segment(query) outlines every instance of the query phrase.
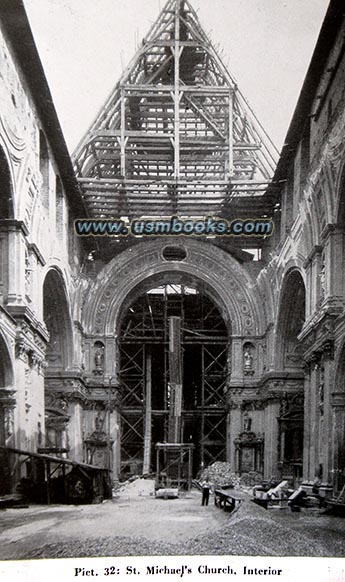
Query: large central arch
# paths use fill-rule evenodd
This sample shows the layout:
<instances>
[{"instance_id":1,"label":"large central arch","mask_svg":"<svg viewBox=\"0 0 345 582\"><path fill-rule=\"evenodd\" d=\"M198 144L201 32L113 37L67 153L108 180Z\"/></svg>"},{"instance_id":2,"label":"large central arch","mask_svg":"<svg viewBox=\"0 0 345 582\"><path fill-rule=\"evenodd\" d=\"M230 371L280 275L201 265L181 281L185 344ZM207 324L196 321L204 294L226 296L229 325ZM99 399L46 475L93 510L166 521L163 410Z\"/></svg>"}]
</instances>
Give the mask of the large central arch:
<instances>
[{"instance_id":1,"label":"large central arch","mask_svg":"<svg viewBox=\"0 0 345 582\"><path fill-rule=\"evenodd\" d=\"M207 288L209 293L219 308L225 321L231 321L232 335L240 337L259 335L263 332L262 310L259 309L258 298L254 291L254 282L246 271L236 259L216 246L200 241L179 237L176 242L171 238L140 243L123 252L107 264L90 285L83 308L83 327L88 334L103 336L111 336L118 328L120 314L128 296L134 288L150 277L172 272L201 281ZM183 260L170 260L165 258L164 251L167 247L180 248L185 254Z\"/></svg>"},{"instance_id":2,"label":"large central arch","mask_svg":"<svg viewBox=\"0 0 345 582\"><path fill-rule=\"evenodd\" d=\"M234 257L212 244L181 237L151 241L146 240L133 246L116 257L100 271L95 279L91 282L82 308L83 318L82 322L91 351L100 346L103 353L104 374L115 378L119 385L131 392L128 386L132 380L123 377L124 350L121 351L122 325L131 307L140 296L144 297L148 290L171 283L196 289L199 294L205 296L210 304L214 305L224 330L223 343L219 353L223 353L222 358L223 372L226 376L226 384L229 384L231 369L235 377L242 374L242 344L244 339L257 337L263 333L264 323L261 318L257 295L254 291L254 283L245 269ZM122 441L125 425L128 433L138 436L137 451L141 446L144 439L144 412L140 410L140 388L138 388L137 405L130 411L122 411ZM226 432L227 416L226 401L218 405L214 402L209 402L209 409L203 420L212 425L211 412L220 416L215 419L214 427L219 421L223 423L224 451L227 439ZM190 357L202 358L198 352L205 349L199 346L190 351ZM146 375L142 371L142 385L145 389ZM142 363L138 367L147 365L146 356L142 356ZM123 400L130 410L129 401L125 393ZM203 453L205 459L210 450L204 448ZM135 459L135 452L128 455ZM153 355L154 351L150 346L149 350ZM220 394L217 386L214 392Z\"/></svg>"},{"instance_id":3,"label":"large central arch","mask_svg":"<svg viewBox=\"0 0 345 582\"><path fill-rule=\"evenodd\" d=\"M167 273L162 279L155 277L146 280L140 294L134 289L135 300L129 299L128 308L123 311L118 339L119 355L118 381L121 394L121 474L146 473L156 469L155 443L180 442L193 446L193 471L195 475L200 468L213 462L226 460L227 408L228 354L230 328L226 325L213 301L206 294L203 286L190 286L184 277L182 283L175 273ZM175 381L179 384L179 412L172 427L175 399Z\"/></svg>"}]
</instances>

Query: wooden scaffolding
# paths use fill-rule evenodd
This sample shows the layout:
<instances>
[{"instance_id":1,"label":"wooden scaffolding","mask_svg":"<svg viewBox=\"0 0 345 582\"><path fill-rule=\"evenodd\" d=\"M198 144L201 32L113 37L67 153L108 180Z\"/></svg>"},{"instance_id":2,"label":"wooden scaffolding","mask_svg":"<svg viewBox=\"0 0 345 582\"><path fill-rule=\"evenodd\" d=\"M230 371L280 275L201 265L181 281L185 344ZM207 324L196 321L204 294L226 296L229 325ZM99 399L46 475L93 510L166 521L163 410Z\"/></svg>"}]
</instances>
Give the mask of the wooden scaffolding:
<instances>
[{"instance_id":1,"label":"wooden scaffolding","mask_svg":"<svg viewBox=\"0 0 345 582\"><path fill-rule=\"evenodd\" d=\"M196 14L188 0L169 0L135 56L124 72L111 95L75 152L74 158L75 168L89 215L96 218L123 217L130 219L142 216L201 216L214 215L237 218L250 207L251 215L257 217L272 213L275 200L266 193L277 161L277 152L202 28Z\"/></svg>"},{"instance_id":2,"label":"wooden scaffolding","mask_svg":"<svg viewBox=\"0 0 345 582\"><path fill-rule=\"evenodd\" d=\"M121 466L123 475L149 473L155 470L155 443L184 444L187 451L189 445L193 445L194 453L192 472L196 475L199 469L215 461L226 459L226 425L227 411L226 388L228 376L228 331L217 308L201 291L189 295L189 289L181 285L162 285L149 293L144 294L132 304L123 321L119 343L120 353L120 366L119 379L122 397L120 409L122 427L121 442ZM180 344L181 362L172 348L172 343ZM191 463L188 452L186 463ZM165 464L161 458L161 467Z\"/></svg>"}]
</instances>

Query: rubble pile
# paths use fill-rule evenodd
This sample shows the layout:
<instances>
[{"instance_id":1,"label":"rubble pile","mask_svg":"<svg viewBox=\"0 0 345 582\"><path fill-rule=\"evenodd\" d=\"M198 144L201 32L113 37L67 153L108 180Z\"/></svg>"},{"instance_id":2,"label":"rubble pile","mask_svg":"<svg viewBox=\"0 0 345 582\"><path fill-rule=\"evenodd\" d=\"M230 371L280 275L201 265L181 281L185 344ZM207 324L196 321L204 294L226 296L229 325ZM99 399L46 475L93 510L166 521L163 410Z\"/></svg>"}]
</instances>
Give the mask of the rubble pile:
<instances>
[{"instance_id":1,"label":"rubble pile","mask_svg":"<svg viewBox=\"0 0 345 582\"><path fill-rule=\"evenodd\" d=\"M306 520L303 516L298 519L292 514L284 514L284 519L278 512L267 512L262 508L252 503L244 503L234 517L210 535L198 535L181 543L167 543L148 539L142 536L116 536L83 540L76 540L43 545L34 550L27 550L21 558L27 559L40 558L59 558L113 556L184 555L231 555L280 556L343 557L345 552L345 521L334 517L329 527L329 517L321 517Z\"/></svg>"},{"instance_id":2,"label":"rubble pile","mask_svg":"<svg viewBox=\"0 0 345 582\"><path fill-rule=\"evenodd\" d=\"M208 480L216 487L222 487L231 485L235 486L239 486L239 480L235 473L233 472L230 463L217 461L203 470L200 476L200 481Z\"/></svg>"},{"instance_id":3,"label":"rubble pile","mask_svg":"<svg viewBox=\"0 0 345 582\"><path fill-rule=\"evenodd\" d=\"M155 482L154 480L140 478L139 476L134 477L118 485L113 491L113 497L129 498L136 497L154 496Z\"/></svg>"}]
</instances>

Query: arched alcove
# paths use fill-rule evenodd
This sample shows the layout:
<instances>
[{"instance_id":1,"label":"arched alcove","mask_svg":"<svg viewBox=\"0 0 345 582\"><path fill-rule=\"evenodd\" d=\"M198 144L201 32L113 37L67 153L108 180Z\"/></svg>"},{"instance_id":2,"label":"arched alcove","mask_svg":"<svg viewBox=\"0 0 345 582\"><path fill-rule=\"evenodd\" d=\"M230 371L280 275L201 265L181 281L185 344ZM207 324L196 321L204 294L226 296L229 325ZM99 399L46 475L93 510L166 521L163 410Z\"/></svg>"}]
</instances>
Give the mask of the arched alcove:
<instances>
[{"instance_id":1,"label":"arched alcove","mask_svg":"<svg viewBox=\"0 0 345 582\"><path fill-rule=\"evenodd\" d=\"M337 190L336 201L337 205L336 212L336 222L340 227L345 228L345 164L344 164L339 174L337 185Z\"/></svg>"},{"instance_id":2,"label":"arched alcove","mask_svg":"<svg viewBox=\"0 0 345 582\"><path fill-rule=\"evenodd\" d=\"M0 145L0 219L8 219L14 217L13 202L13 189L11 177L10 168L4 151Z\"/></svg>"},{"instance_id":3,"label":"arched alcove","mask_svg":"<svg viewBox=\"0 0 345 582\"><path fill-rule=\"evenodd\" d=\"M61 453L68 451L67 426L69 418L67 403L59 392L55 392L50 386L51 381L54 387L54 382L64 374L71 364L73 355L72 347L72 330L68 302L63 280L59 271L53 268L48 271L45 278L43 288L43 318L50 336L46 352L46 360L48 365L45 371L45 417L46 437L45 448L51 452Z\"/></svg>"},{"instance_id":4,"label":"arched alcove","mask_svg":"<svg viewBox=\"0 0 345 582\"><path fill-rule=\"evenodd\" d=\"M292 267L286 274L283 280L280 297L275 347L276 351L276 368L279 374L283 373L285 381L280 398L279 415L277 416L278 428L279 466L282 478L290 478L296 485L302 480L304 417L303 368L302 349L299 339L305 320L305 312L306 294L304 280L298 268Z\"/></svg>"},{"instance_id":5,"label":"arched alcove","mask_svg":"<svg viewBox=\"0 0 345 582\"><path fill-rule=\"evenodd\" d=\"M225 322L210 290L200 281L171 272L150 277L132 290L122 305L118 329L119 365L118 376L121 398L121 471L124 476L133 473L149 472L156 469L155 444L160 443L185 443L193 446L193 472L195 476L200 468L216 461L226 461L227 404L226 391L229 371L228 367L230 324ZM177 431L171 427L176 423Z\"/></svg>"},{"instance_id":6,"label":"arched alcove","mask_svg":"<svg viewBox=\"0 0 345 582\"><path fill-rule=\"evenodd\" d=\"M0 333L0 446L15 447L15 435L14 416L15 398L13 368L8 346ZM4 495L10 493L13 482L13 477L11 474L11 468L9 458L4 451L0 451L0 464L1 468L0 477L0 495Z\"/></svg>"},{"instance_id":7,"label":"arched alcove","mask_svg":"<svg viewBox=\"0 0 345 582\"><path fill-rule=\"evenodd\" d=\"M280 296L278 316L278 321L276 331L276 369L290 371L301 370L303 364L301 354L301 349L298 337L301 331L305 321L305 311L306 297L305 286L301 273L296 269L291 269L286 275L283 281Z\"/></svg>"},{"instance_id":8,"label":"arched alcove","mask_svg":"<svg viewBox=\"0 0 345 582\"><path fill-rule=\"evenodd\" d=\"M66 371L71 362L73 353L72 350L72 330L67 297L63 280L59 271L55 269L50 269L45 278L43 286L43 317L50 336L49 342L47 347L46 356L48 364L48 372L54 370Z\"/></svg>"},{"instance_id":9,"label":"arched alcove","mask_svg":"<svg viewBox=\"0 0 345 582\"><path fill-rule=\"evenodd\" d=\"M345 341L344 339L336 355L336 366L334 391L332 395L332 430L333 456L332 460L333 474L333 483L335 491L340 492L345 484Z\"/></svg>"}]
</instances>

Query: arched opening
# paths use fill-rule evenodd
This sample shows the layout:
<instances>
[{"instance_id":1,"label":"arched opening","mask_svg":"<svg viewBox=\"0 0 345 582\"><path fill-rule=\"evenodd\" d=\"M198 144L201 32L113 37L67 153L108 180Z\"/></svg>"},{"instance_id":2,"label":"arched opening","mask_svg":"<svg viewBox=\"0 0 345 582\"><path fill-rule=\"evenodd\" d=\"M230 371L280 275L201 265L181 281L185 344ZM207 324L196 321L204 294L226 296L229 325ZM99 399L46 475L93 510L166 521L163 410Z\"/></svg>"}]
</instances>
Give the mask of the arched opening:
<instances>
[{"instance_id":1,"label":"arched opening","mask_svg":"<svg viewBox=\"0 0 345 582\"><path fill-rule=\"evenodd\" d=\"M0 446L5 447L15 447L14 417L14 411L15 403L13 385L13 370L11 360L8 349L4 340L0 334ZM1 468L0 477L0 495L10 494L13 483L13 475L11 475L11 465L9 456L4 451L0 451L0 464Z\"/></svg>"},{"instance_id":2,"label":"arched opening","mask_svg":"<svg viewBox=\"0 0 345 582\"><path fill-rule=\"evenodd\" d=\"M49 342L47 348L46 357L48 364L48 372L56 370L65 371L70 363L71 357L71 328L69 312L67 300L62 279L57 270L50 270L46 276L43 287L43 317L50 336Z\"/></svg>"},{"instance_id":3,"label":"arched opening","mask_svg":"<svg viewBox=\"0 0 345 582\"><path fill-rule=\"evenodd\" d=\"M335 381L335 390L332 395L332 422L333 436L332 440L334 448L332 461L333 475L333 484L335 492L340 492L345 484L345 346L343 342L343 346L338 359Z\"/></svg>"},{"instance_id":4,"label":"arched opening","mask_svg":"<svg viewBox=\"0 0 345 582\"><path fill-rule=\"evenodd\" d=\"M53 388L56 384L56 380L67 370L72 358L72 333L68 305L62 279L58 271L52 269L47 273L43 287L43 316L49 335L49 341L46 351L46 358L48 365L45 372L45 417L46 437L45 448L46 452L60 453L67 452L68 446L66 429L69 418L67 404L62 395Z\"/></svg>"},{"instance_id":5,"label":"arched opening","mask_svg":"<svg viewBox=\"0 0 345 582\"><path fill-rule=\"evenodd\" d=\"M300 343L298 337L305 321L305 287L303 279L298 270L292 270L287 276L283 284L281 296L277 333L277 348L278 368L288 371L301 370L303 364L302 360Z\"/></svg>"},{"instance_id":6,"label":"arched opening","mask_svg":"<svg viewBox=\"0 0 345 582\"><path fill-rule=\"evenodd\" d=\"M0 146L0 219L6 219L13 218L14 215L13 210L13 193L10 170L5 154L2 148Z\"/></svg>"},{"instance_id":7,"label":"arched opening","mask_svg":"<svg viewBox=\"0 0 345 582\"><path fill-rule=\"evenodd\" d=\"M10 244L10 235L8 229L2 222L4 220L10 219L14 217L13 205L13 192L10 169L4 150L0 147L0 303L2 304L6 303L8 296L9 273L10 267L10 258L11 252L9 248Z\"/></svg>"},{"instance_id":8,"label":"arched opening","mask_svg":"<svg viewBox=\"0 0 345 582\"><path fill-rule=\"evenodd\" d=\"M217 460L226 461L226 389L228 373L229 336L227 326L213 297L201 282L184 275L167 273L155 278L148 279L128 297L125 303L119 328L118 339L120 357L119 376L121 395L121 471L123 476L138 473L148 473L157 470L156 443L183 443L193 447L192 475L196 475L199 470Z\"/></svg>"},{"instance_id":9,"label":"arched opening","mask_svg":"<svg viewBox=\"0 0 345 582\"><path fill-rule=\"evenodd\" d=\"M278 369L283 371L287 374L287 378L291 377L294 388L287 386L287 390L282 395L278 420L279 448L279 464L282 478L288 478L297 485L302 480L303 463L304 400L303 381L303 360L299 336L305 321L305 287L303 279L299 271L295 269L288 273L283 284L280 303L280 309L277 332L277 357Z\"/></svg>"},{"instance_id":10,"label":"arched opening","mask_svg":"<svg viewBox=\"0 0 345 582\"><path fill-rule=\"evenodd\" d=\"M344 165L340 175L338 184L337 207L337 223L340 227L345 228L345 167Z\"/></svg>"}]
</instances>

